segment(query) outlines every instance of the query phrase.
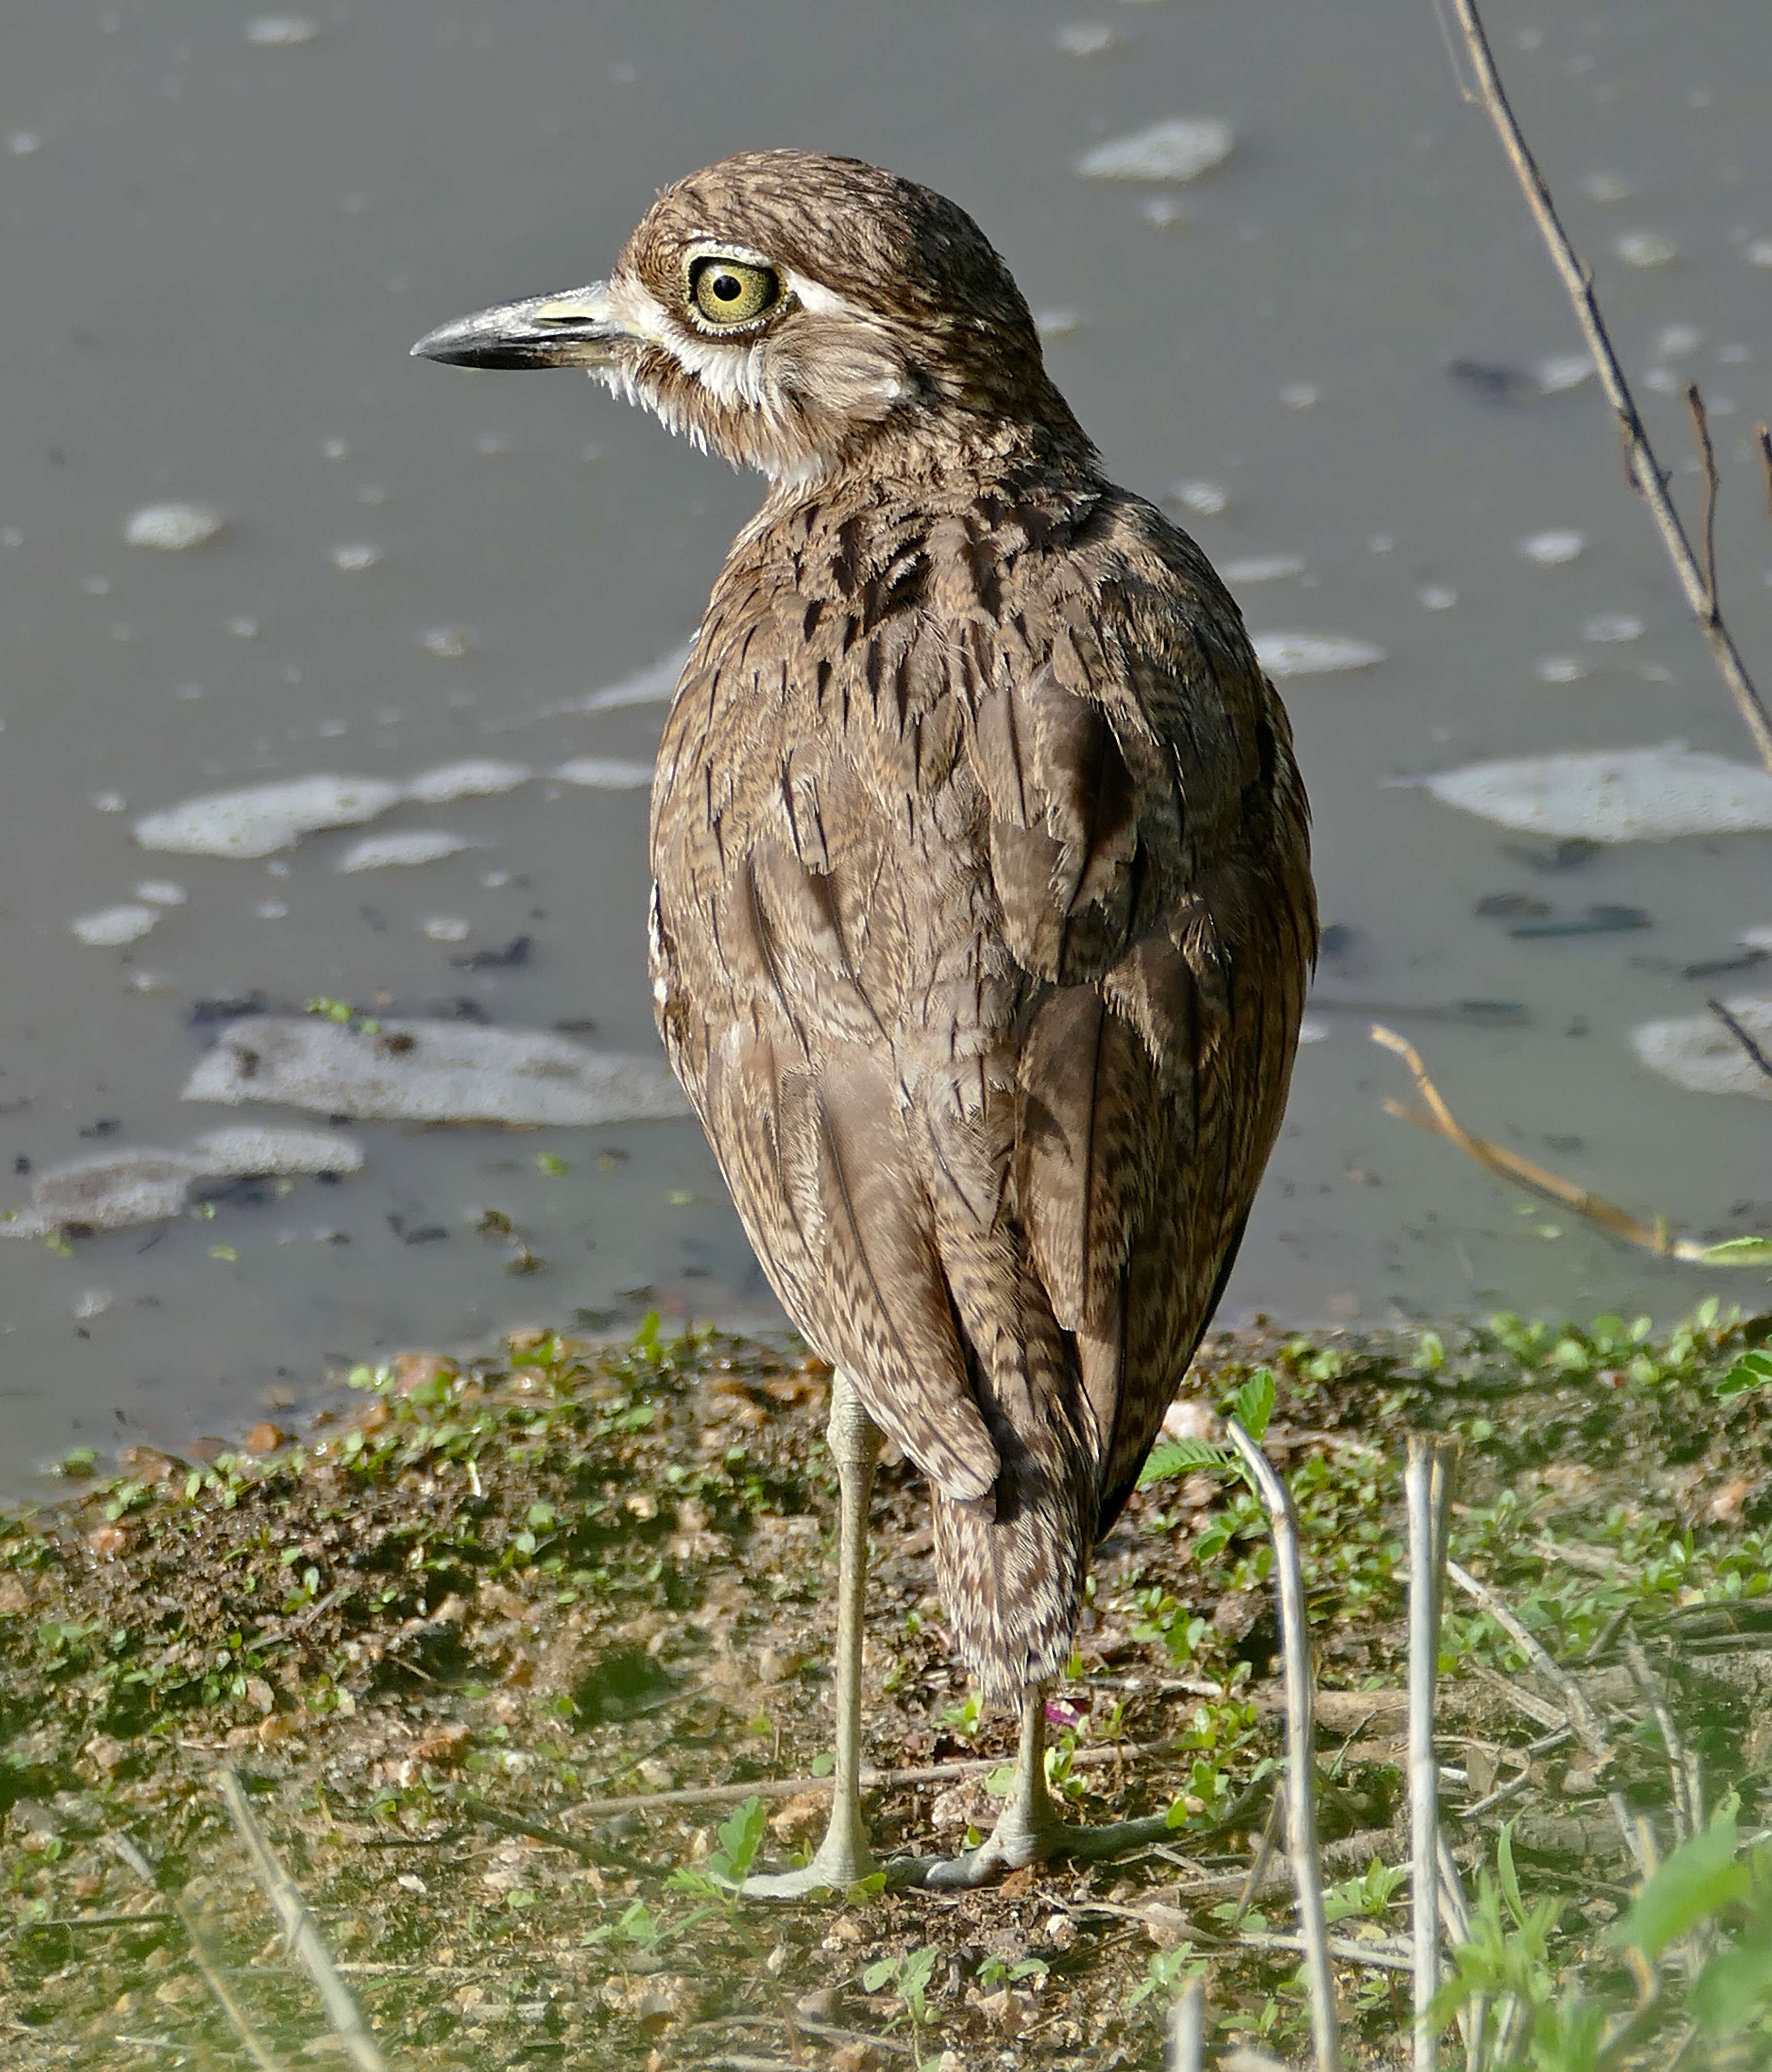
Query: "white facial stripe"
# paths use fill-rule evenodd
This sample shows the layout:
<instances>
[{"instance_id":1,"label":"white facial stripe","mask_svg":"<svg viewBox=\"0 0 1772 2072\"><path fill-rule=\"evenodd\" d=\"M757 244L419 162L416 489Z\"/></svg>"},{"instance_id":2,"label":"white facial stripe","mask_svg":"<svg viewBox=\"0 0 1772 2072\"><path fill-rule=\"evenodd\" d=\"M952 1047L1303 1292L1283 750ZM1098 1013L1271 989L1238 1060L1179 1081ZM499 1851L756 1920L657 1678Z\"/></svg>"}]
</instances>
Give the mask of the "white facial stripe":
<instances>
[{"instance_id":1,"label":"white facial stripe","mask_svg":"<svg viewBox=\"0 0 1772 2072\"><path fill-rule=\"evenodd\" d=\"M859 306L833 289L791 269L785 269L781 274L783 283L804 309L812 314L824 315L843 315L865 319L866 314Z\"/></svg>"}]
</instances>

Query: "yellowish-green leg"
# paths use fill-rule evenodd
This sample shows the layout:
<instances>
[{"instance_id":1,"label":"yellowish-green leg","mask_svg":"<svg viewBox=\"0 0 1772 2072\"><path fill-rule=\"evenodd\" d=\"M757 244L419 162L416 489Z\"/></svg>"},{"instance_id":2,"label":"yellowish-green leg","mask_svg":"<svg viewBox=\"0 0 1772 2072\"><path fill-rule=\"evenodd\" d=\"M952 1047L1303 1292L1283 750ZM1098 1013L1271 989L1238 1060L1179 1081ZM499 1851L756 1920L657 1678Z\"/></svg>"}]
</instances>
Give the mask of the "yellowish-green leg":
<instances>
[{"instance_id":1,"label":"yellowish-green leg","mask_svg":"<svg viewBox=\"0 0 1772 2072\"><path fill-rule=\"evenodd\" d=\"M827 1441L839 1480L839 1568L835 1671L836 1739L833 1809L826 1834L810 1863L792 1872L752 1876L742 1887L745 1897L791 1900L823 1888L840 1891L872 1874L876 1868L860 1803L862 1651L867 1568L867 1535L870 1495L882 1439L847 1379L839 1371L833 1376Z\"/></svg>"},{"instance_id":2,"label":"yellowish-green leg","mask_svg":"<svg viewBox=\"0 0 1772 2072\"><path fill-rule=\"evenodd\" d=\"M983 1886L1026 1864L1061 1857L1075 1860L1102 1860L1166 1838L1170 1832L1166 1815L1084 1828L1063 1822L1052 1803L1044 1775L1046 1686L1025 1692L1018 1753L1009 1797L990 1836L976 1848L955 1858L927 1863L918 1882L933 1889Z\"/></svg>"}]
</instances>

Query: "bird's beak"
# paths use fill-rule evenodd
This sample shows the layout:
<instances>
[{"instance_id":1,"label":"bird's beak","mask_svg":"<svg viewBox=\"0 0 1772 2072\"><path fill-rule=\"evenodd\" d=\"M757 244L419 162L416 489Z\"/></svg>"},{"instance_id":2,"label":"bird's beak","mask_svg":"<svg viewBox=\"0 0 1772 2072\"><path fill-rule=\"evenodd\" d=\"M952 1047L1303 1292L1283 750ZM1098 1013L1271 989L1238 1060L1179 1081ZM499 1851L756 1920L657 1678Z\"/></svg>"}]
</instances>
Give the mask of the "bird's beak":
<instances>
[{"instance_id":1,"label":"bird's beak","mask_svg":"<svg viewBox=\"0 0 1772 2072\"><path fill-rule=\"evenodd\" d=\"M610 364L612 345L629 333L614 313L606 282L598 282L578 290L500 305L446 323L425 335L410 349L413 356L473 368L516 369L565 366L594 368Z\"/></svg>"}]
</instances>

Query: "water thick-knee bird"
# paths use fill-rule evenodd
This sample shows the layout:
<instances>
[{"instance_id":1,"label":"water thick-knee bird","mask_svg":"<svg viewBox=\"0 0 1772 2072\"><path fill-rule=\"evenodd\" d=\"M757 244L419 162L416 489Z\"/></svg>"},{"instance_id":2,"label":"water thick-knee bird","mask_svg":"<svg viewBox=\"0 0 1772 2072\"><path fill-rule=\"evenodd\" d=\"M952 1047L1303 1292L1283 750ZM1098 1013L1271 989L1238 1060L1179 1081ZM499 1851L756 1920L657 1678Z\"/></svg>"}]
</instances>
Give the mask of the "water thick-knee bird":
<instances>
[{"instance_id":1,"label":"water thick-knee bird","mask_svg":"<svg viewBox=\"0 0 1772 2072\"><path fill-rule=\"evenodd\" d=\"M721 570L668 709L652 799L651 967L659 1028L773 1288L803 1335L834 1367L829 1433L841 1490L835 1796L831 1827L810 1865L749 1888L774 1894L850 1884L874 1868L857 1792L868 1496L882 1432L927 1478L940 1598L961 1655L987 1696L1022 1708L1017 1782L985 1844L927 1877L963 1885L1051 1854L1106 1853L1129 1832L1061 1824L1044 1782L1045 1698L1071 1651L1091 1549L1120 1513L1223 1289L1282 1114L1317 932L1305 800L1285 709L1259 667L1239 611L1198 546L1148 502L1115 485L1044 368L1034 323L1005 263L963 210L930 190L855 160L779 150L733 156L666 189L632 234L606 282L498 306L433 331L414 352L470 368L578 367L770 483Z\"/></svg>"}]
</instances>

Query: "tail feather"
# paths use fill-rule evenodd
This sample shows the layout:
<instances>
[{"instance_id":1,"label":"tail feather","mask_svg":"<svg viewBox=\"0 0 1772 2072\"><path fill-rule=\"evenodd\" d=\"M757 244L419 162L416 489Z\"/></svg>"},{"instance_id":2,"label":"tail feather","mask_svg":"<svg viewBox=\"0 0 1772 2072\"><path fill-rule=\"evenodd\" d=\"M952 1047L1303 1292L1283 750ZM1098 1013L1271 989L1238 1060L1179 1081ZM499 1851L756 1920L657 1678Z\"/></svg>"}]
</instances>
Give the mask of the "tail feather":
<instances>
[{"instance_id":1,"label":"tail feather","mask_svg":"<svg viewBox=\"0 0 1772 2072\"><path fill-rule=\"evenodd\" d=\"M931 1486L935 1558L942 1603L960 1652L988 1701L1013 1706L1028 1686L1062 1676L1075 1632L1095 1524L1097 1470L1080 1405L1078 1381L1063 1338L1055 1329L1045 1342L1005 1349L1021 1355L1007 1372L976 1377L981 1407L1002 1463L995 1489L980 1499L958 1500Z\"/></svg>"}]
</instances>

